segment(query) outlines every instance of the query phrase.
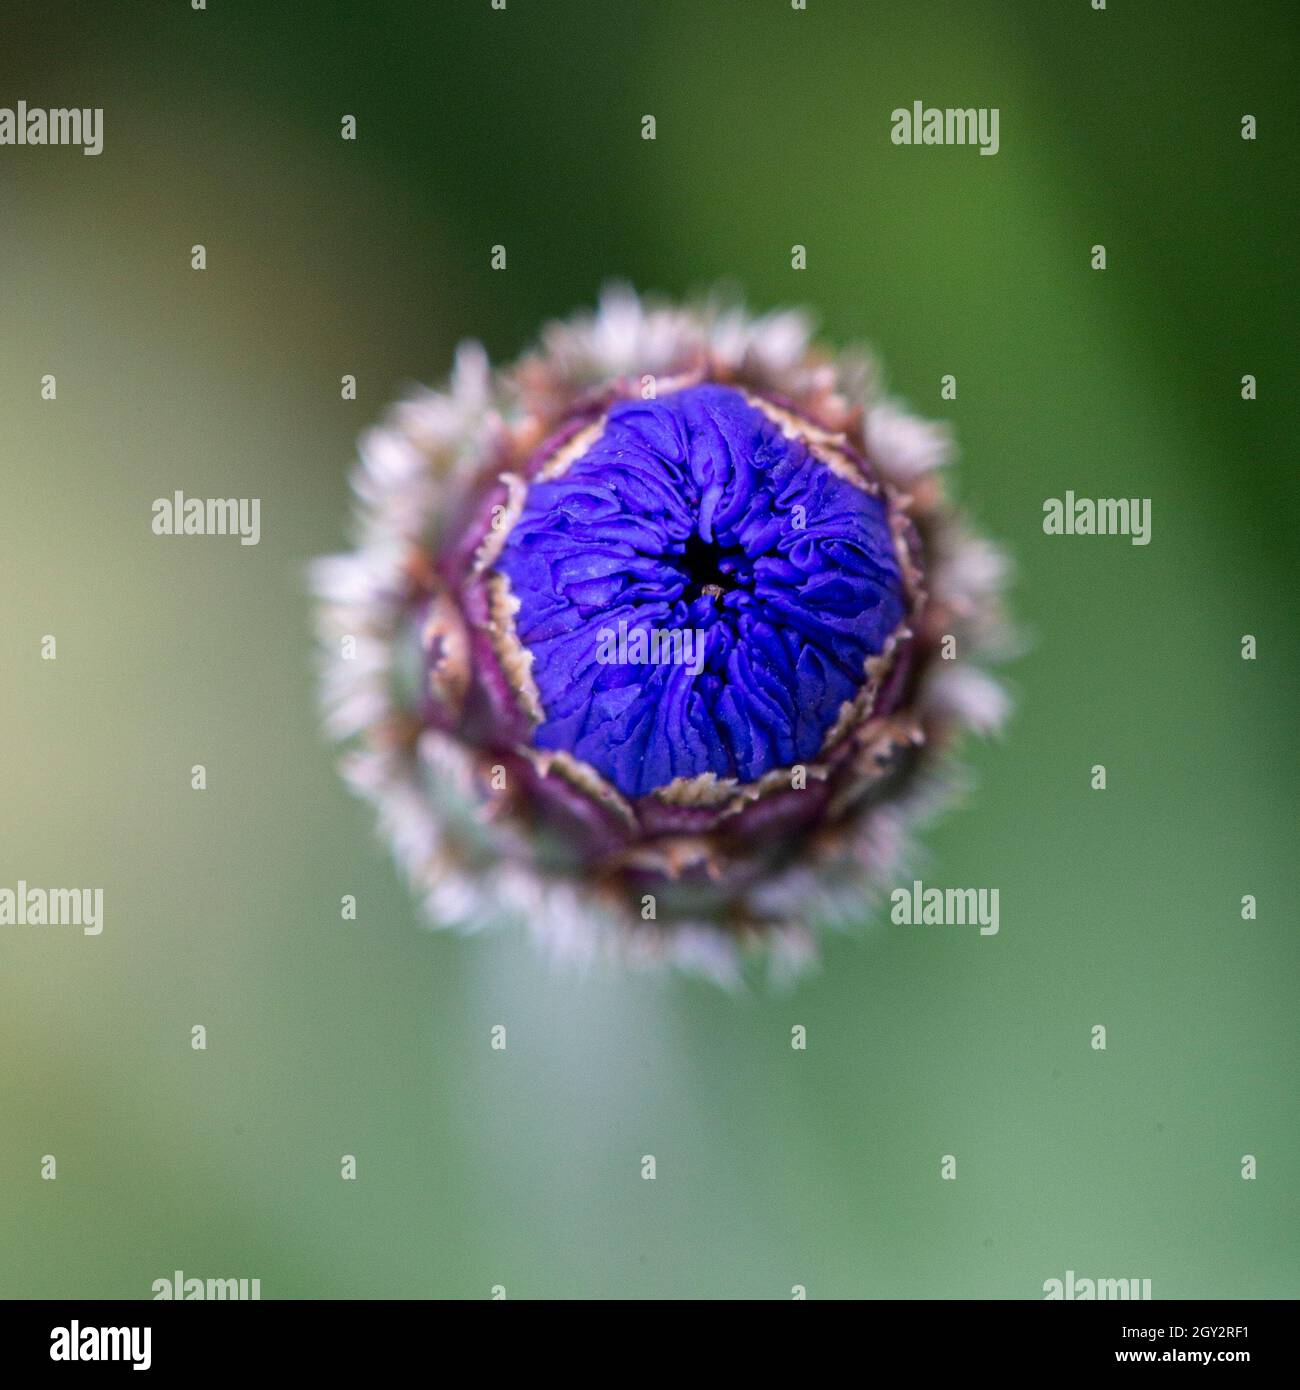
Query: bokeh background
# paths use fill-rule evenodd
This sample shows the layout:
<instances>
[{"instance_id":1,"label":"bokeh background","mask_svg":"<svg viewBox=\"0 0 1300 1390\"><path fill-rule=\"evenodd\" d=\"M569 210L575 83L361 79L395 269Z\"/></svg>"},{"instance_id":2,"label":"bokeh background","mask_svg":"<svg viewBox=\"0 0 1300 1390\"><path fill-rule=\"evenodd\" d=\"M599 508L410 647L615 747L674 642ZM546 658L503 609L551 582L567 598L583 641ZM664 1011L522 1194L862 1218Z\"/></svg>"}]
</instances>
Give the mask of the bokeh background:
<instances>
[{"instance_id":1,"label":"bokeh background","mask_svg":"<svg viewBox=\"0 0 1300 1390\"><path fill-rule=\"evenodd\" d=\"M1296 19L1288 3L1004 1L709 0L308 3L6 1L0 23L0 104L103 106L105 150L0 149L0 881L104 887L106 930L0 928L0 1295L145 1297L163 1275L261 1278L264 1297L619 1297L959 1297L1036 1298L1052 1276L1149 1277L1156 1297L1300 1294L1296 867ZM428 931L319 735L305 564L344 545L354 437L406 383L439 380L463 336L506 358L613 278L676 295L726 279L757 308L809 304L830 340L874 343L894 391L959 432L958 493L1018 562L1015 610L1033 645L1010 670L1018 712L1000 744L970 749L976 790L926 835L925 882L1000 888L1002 932L872 925L828 942L822 971L785 996L729 997L693 981L554 974L518 934L465 938ZM1044 537L1041 502L1064 493L1152 498L1152 544ZM890 110L913 102L1001 108L1001 153L890 145ZM186 494L262 498L262 544L152 536L151 501ZM341 894L358 896L359 921L340 921ZM359 1181L340 1181L341 1154L358 1156Z\"/></svg>"}]
</instances>

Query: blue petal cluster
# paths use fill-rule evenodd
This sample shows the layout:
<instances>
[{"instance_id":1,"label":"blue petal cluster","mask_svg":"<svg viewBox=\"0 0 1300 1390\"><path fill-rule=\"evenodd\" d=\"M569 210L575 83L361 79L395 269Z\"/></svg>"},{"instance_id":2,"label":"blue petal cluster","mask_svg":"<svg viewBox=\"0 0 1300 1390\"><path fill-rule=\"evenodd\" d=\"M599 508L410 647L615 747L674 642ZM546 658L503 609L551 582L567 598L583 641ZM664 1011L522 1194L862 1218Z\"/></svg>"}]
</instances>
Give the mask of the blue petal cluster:
<instances>
[{"instance_id":1,"label":"blue petal cluster","mask_svg":"<svg viewBox=\"0 0 1300 1390\"><path fill-rule=\"evenodd\" d=\"M750 782L771 769L814 758L842 706L863 684L865 658L879 652L904 615L906 600L884 502L839 476L731 387L705 383L647 402L626 401L611 408L601 437L558 479L534 482L497 563L519 601L515 634L534 656L532 670L545 714L534 743L584 759L627 796L640 796L674 780L709 772ZM656 639L660 661L632 663L637 631L691 634L686 640ZM662 659L667 652L687 657L676 664Z\"/></svg>"}]
</instances>

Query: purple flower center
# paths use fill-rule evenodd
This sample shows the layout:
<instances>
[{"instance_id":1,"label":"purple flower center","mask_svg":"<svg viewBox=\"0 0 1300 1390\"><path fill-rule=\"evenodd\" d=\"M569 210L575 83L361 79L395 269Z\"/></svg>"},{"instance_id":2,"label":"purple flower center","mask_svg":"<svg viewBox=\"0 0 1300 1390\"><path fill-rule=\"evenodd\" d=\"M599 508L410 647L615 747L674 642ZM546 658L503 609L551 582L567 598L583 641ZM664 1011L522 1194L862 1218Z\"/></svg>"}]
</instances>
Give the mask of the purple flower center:
<instances>
[{"instance_id":1,"label":"purple flower center","mask_svg":"<svg viewBox=\"0 0 1300 1390\"><path fill-rule=\"evenodd\" d=\"M866 680L864 661L880 652L906 613L906 599L884 501L840 475L731 387L700 384L648 402L626 401L611 407L601 436L560 477L534 482L497 563L519 601L515 634L533 656L532 671L545 715L534 736L537 747L567 751L590 764L628 797L709 772L748 783L771 769L814 759L844 702L853 698Z\"/></svg>"}]
</instances>

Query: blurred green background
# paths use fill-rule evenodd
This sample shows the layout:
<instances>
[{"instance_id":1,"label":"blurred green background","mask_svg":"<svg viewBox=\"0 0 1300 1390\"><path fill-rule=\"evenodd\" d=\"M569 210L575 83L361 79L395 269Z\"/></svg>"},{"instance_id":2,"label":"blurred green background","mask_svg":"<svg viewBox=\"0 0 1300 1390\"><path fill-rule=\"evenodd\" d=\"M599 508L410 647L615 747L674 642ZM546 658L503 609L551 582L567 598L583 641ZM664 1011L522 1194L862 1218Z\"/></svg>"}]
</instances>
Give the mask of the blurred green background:
<instances>
[{"instance_id":1,"label":"blurred green background","mask_svg":"<svg viewBox=\"0 0 1300 1390\"><path fill-rule=\"evenodd\" d=\"M261 1278L263 1297L454 1296L728 1297L1038 1297L1053 1276L1150 1277L1155 1297L1300 1295L1296 879L1295 410L1296 19L1287 3L1057 3L674 0L316 4L7 2L0 24L0 103L105 107L105 152L0 147L0 884L103 885L106 930L0 928L0 1295L145 1297L163 1275ZM463 336L505 359L615 276L674 296L725 278L757 308L809 304L830 341L870 340L896 392L958 430L960 496L1018 562L1015 609L1034 645L1010 671L1019 708L1003 742L971 749L976 790L926 835L925 882L1000 888L1002 932L879 925L828 942L822 971L787 995L732 998L692 981L553 974L518 934L466 938L428 932L318 731L305 563L344 544L354 436L410 381L438 381ZM150 503L175 491L262 498L262 544L155 538ZM1044 537L1042 501L1065 493L1152 498L1152 544ZM890 111L913 102L1001 108L1001 153L890 145ZM359 921L339 921L341 894L358 896ZM359 1181L340 1181L341 1154L358 1156Z\"/></svg>"}]
</instances>

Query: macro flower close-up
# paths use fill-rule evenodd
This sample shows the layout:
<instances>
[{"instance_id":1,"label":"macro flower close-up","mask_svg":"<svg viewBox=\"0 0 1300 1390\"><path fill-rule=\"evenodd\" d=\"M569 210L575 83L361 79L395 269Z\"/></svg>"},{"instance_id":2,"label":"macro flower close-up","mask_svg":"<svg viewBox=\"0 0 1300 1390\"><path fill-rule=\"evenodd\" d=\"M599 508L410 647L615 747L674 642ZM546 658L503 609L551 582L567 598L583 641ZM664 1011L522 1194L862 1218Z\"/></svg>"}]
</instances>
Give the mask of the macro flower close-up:
<instances>
[{"instance_id":1,"label":"macro flower close-up","mask_svg":"<svg viewBox=\"0 0 1300 1390\"><path fill-rule=\"evenodd\" d=\"M498 921L522 922L548 951L567 958L665 962L731 985L754 960L787 979L815 958L819 929L857 924L907 855L909 824L951 786L953 741L965 730L996 730L1008 701L985 667L1006 649L1001 553L970 531L949 501L939 472L951 453L946 428L915 418L881 392L871 360L861 352L831 354L813 344L809 319L797 310L756 317L722 297L679 308L612 286L595 311L547 327L538 348L496 371L478 344L461 345L448 386L408 396L363 440L356 478L356 550L316 564L328 732L347 743L346 779L371 802L432 923L470 930Z\"/></svg>"},{"instance_id":2,"label":"macro flower close-up","mask_svg":"<svg viewBox=\"0 0 1300 1390\"><path fill-rule=\"evenodd\" d=\"M0 1309L19 1386L61 1361L156 1370L385 1375L432 1302L625 1304L860 1303L895 1345L968 1373L972 1345L1074 1363L1286 1361L1282 1307L1300 1293L1297 975L1294 536L1300 534L1291 281L1297 3L1142 5L1115 0L383 0L365 5L6 0L0 53L1 605Z\"/></svg>"}]
</instances>

